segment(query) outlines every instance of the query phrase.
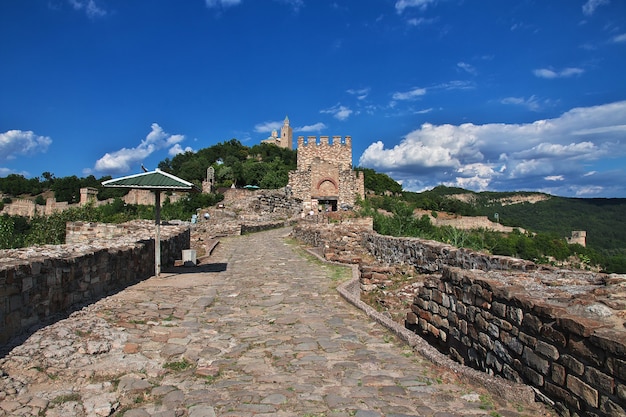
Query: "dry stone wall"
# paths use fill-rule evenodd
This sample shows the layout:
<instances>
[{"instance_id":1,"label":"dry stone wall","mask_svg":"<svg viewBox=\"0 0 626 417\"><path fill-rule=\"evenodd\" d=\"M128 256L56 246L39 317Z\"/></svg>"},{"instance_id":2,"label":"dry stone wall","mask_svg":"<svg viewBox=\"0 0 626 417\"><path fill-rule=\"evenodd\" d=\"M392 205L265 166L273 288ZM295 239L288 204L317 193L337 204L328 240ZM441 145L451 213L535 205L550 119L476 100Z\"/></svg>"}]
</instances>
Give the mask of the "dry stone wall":
<instances>
[{"instance_id":1,"label":"dry stone wall","mask_svg":"<svg viewBox=\"0 0 626 417\"><path fill-rule=\"evenodd\" d=\"M390 279L386 278L410 268L425 275L420 284L415 286L410 311L404 311L405 325L459 362L483 371L532 386L545 401L553 403L563 416L626 416L626 277L582 271L544 267L519 259L489 255L417 238L397 238L375 234L370 227L354 224L302 222L294 227L293 236L313 247L328 260L360 264L360 291L381 290Z\"/></svg>"},{"instance_id":2,"label":"dry stone wall","mask_svg":"<svg viewBox=\"0 0 626 417\"><path fill-rule=\"evenodd\" d=\"M406 320L406 327L422 335L460 362L495 375L533 386L549 399L557 403L559 409L583 416L626 416L626 334L623 321L605 304L592 301L598 291L611 291L610 286L623 285L626 281L616 280L612 283L597 274L573 271L543 271L522 274L498 271L470 271L452 267L444 267L442 277L427 280L416 297Z\"/></svg>"},{"instance_id":3,"label":"dry stone wall","mask_svg":"<svg viewBox=\"0 0 626 417\"><path fill-rule=\"evenodd\" d=\"M517 270L528 271L538 269L537 265L530 261L510 257L484 254L463 248L458 248L444 243L422 239L412 238L399 238L381 235L376 233L366 233L364 237L363 243L370 253L382 262L390 264L411 265L421 272L430 273L441 271L444 266L454 266L469 269L496 270Z\"/></svg>"},{"instance_id":4,"label":"dry stone wall","mask_svg":"<svg viewBox=\"0 0 626 417\"><path fill-rule=\"evenodd\" d=\"M87 223L68 226L78 236L82 227L87 235L92 230L103 230L111 233L112 239L101 238L96 241L8 250L0 250L0 348L13 338L33 327L41 326L57 316L65 314L82 305L154 275L154 225L150 222L131 226L122 224L120 233L112 232L110 226ZM175 260L180 258L183 249L189 249L190 233L188 225L161 226L161 261L164 266L173 265ZM134 233L126 233L132 229Z\"/></svg>"}]
</instances>

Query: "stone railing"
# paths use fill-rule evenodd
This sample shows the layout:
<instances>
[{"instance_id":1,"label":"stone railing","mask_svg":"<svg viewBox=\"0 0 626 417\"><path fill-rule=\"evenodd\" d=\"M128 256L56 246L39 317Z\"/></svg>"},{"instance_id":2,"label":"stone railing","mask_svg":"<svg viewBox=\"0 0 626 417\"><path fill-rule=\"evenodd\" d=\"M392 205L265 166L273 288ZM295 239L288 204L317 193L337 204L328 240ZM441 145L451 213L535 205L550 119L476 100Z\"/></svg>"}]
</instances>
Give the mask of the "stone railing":
<instances>
[{"instance_id":1,"label":"stone railing","mask_svg":"<svg viewBox=\"0 0 626 417\"><path fill-rule=\"evenodd\" d=\"M293 236L312 247L328 260L360 264L360 287L363 291L392 281L386 277L413 268L416 275L423 274L410 310L406 314L405 325L459 362L494 375L532 386L544 401L552 402L563 415L594 416L626 416L626 277L544 267L519 259L490 255L418 238L397 238L375 234L370 228L334 223L322 225L302 222L294 228ZM368 265L378 265L373 273Z\"/></svg>"},{"instance_id":2,"label":"stone railing","mask_svg":"<svg viewBox=\"0 0 626 417\"><path fill-rule=\"evenodd\" d=\"M102 224L80 223L67 226L73 230L74 238L99 230L102 234L98 241L83 240L75 244L53 245L10 250L0 250L0 348L9 343L12 338L46 323L83 305L154 275L154 225L150 222L135 225L121 225L117 228ZM161 265L173 265L175 260L181 258L182 250L190 248L190 236L189 225L161 226ZM103 234L108 234L112 239L105 239Z\"/></svg>"}]
</instances>

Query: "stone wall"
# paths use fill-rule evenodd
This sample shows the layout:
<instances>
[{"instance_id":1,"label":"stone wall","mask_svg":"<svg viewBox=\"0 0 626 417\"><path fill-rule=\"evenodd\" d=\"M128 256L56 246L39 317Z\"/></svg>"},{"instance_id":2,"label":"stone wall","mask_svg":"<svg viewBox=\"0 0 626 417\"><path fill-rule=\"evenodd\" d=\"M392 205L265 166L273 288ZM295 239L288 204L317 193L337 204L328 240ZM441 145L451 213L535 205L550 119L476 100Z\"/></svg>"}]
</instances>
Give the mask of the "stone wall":
<instances>
[{"instance_id":1,"label":"stone wall","mask_svg":"<svg viewBox=\"0 0 626 417\"><path fill-rule=\"evenodd\" d=\"M132 227L125 225L119 227L124 230L119 233L111 232L109 226L87 223L68 227L75 230L75 237L81 235L80 228L102 231L102 235L110 233L113 239L100 239L96 242L84 242L71 245L51 245L20 249L0 250L0 347L10 342L11 338L34 327L40 326L87 303L154 275L154 239L149 237L155 226L149 222L145 227L135 226L133 235L126 233ZM161 226L161 247L162 265L173 265L175 260L181 258L182 250L190 248L190 232L188 226Z\"/></svg>"},{"instance_id":2,"label":"stone wall","mask_svg":"<svg viewBox=\"0 0 626 417\"><path fill-rule=\"evenodd\" d=\"M429 273L440 271L446 266L454 266L466 269L499 270L511 270L530 271L539 268L536 264L530 261L504 256L491 255L477 252L468 249L455 247L444 243L416 238L401 238L386 236L375 233L369 233L363 236L363 244L373 256L383 263L391 264L410 265L415 267L417 271Z\"/></svg>"},{"instance_id":3,"label":"stone wall","mask_svg":"<svg viewBox=\"0 0 626 417\"><path fill-rule=\"evenodd\" d=\"M610 287L623 285L626 281L608 281L597 274L573 271L543 271L525 274L502 272L469 271L451 267L444 267L442 276L427 280L412 304L406 320L407 327L423 335L457 361L492 374L533 386L557 405L559 410L586 416L626 416L626 335L623 321L605 304L596 302L593 294L599 291L613 293Z\"/></svg>"},{"instance_id":4,"label":"stone wall","mask_svg":"<svg viewBox=\"0 0 626 417\"><path fill-rule=\"evenodd\" d=\"M312 247L327 260L360 264L360 290L387 292L395 274L412 280L401 292L409 289L410 311L390 312L391 316L405 316L404 324L457 361L488 373L533 386L540 397L547 402L552 402L560 413L567 416L626 416L626 277L574 270L566 270L540 266L524 260L475 252L432 241L415 238L397 238L375 234L367 225L354 224L301 222L293 230L294 237Z\"/></svg>"}]
</instances>

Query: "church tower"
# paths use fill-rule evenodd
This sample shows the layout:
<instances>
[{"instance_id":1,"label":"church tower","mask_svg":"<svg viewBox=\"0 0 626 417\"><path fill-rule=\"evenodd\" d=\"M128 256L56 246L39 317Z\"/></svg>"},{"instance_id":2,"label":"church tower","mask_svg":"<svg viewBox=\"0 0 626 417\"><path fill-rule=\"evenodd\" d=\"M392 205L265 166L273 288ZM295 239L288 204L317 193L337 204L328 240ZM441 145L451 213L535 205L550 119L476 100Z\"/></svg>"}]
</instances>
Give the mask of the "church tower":
<instances>
[{"instance_id":1,"label":"church tower","mask_svg":"<svg viewBox=\"0 0 626 417\"><path fill-rule=\"evenodd\" d=\"M289 149L293 149L293 132L291 127L290 126L288 117L286 116L284 120L284 123L282 128L281 129L281 147L285 147Z\"/></svg>"}]
</instances>

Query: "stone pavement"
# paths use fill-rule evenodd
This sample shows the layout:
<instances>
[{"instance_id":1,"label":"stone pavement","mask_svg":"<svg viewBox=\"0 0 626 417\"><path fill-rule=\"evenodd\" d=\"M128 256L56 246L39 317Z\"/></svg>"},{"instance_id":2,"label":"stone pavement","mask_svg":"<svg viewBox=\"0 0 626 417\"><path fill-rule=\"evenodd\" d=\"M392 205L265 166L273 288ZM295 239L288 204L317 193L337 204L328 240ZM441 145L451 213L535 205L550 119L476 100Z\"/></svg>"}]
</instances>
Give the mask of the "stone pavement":
<instances>
[{"instance_id":1,"label":"stone pavement","mask_svg":"<svg viewBox=\"0 0 626 417\"><path fill-rule=\"evenodd\" d=\"M490 416L512 417L552 415L540 404L510 402L474 384L468 384L453 370L435 365L342 298L336 290L339 267L320 263L285 238L290 229L282 229L223 239L206 265L153 277L76 312L68 318L40 330L0 360L0 416L115 416L136 417L280 416L435 417Z\"/></svg>"}]
</instances>

